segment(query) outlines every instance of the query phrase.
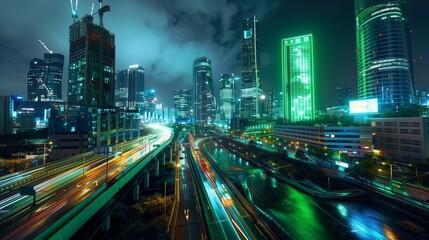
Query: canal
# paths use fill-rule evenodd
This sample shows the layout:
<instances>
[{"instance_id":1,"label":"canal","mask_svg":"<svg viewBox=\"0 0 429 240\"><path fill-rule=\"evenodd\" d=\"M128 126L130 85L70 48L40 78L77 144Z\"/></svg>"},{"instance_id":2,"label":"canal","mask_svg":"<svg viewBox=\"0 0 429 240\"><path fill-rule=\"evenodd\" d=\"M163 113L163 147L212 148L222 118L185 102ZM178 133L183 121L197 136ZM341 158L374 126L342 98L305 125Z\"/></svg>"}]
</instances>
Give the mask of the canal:
<instances>
[{"instance_id":1,"label":"canal","mask_svg":"<svg viewBox=\"0 0 429 240\"><path fill-rule=\"evenodd\" d=\"M234 180L241 185L246 185L253 196L253 204L262 211L269 215L292 239L423 239L423 237L399 227L395 222L409 220L410 216L405 216L402 212L385 202L380 201L368 195L356 199L336 200L317 199L274 178L259 169L256 169L246 161L231 153L221 145L210 140L205 143L205 148L212 157L216 163L229 178Z\"/></svg>"}]
</instances>

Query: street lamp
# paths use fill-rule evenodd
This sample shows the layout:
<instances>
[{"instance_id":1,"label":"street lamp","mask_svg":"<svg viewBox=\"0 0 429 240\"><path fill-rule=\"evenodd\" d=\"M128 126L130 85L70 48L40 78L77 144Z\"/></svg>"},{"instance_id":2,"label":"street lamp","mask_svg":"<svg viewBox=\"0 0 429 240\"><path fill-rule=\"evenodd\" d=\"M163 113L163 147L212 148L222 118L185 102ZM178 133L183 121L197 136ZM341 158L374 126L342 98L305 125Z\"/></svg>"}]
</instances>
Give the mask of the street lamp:
<instances>
[{"instance_id":1,"label":"street lamp","mask_svg":"<svg viewBox=\"0 0 429 240\"><path fill-rule=\"evenodd\" d=\"M50 142L45 142L44 145L44 150L43 154L44 152L43 159L43 165L45 165L46 161L46 144L48 143L50 146L52 143L52 141L48 141Z\"/></svg>"}]
</instances>

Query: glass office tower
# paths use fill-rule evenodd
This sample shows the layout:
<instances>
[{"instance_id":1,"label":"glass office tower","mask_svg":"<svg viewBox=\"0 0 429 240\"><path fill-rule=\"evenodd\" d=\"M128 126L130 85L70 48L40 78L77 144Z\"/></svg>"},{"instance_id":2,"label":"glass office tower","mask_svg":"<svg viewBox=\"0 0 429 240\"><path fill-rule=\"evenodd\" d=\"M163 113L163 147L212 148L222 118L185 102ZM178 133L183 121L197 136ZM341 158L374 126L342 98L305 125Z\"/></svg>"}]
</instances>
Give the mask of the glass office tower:
<instances>
[{"instance_id":1,"label":"glass office tower","mask_svg":"<svg viewBox=\"0 0 429 240\"><path fill-rule=\"evenodd\" d=\"M311 34L284 39L282 41L282 82L284 101L284 116L288 122L312 121L315 119L314 81L313 48L313 38Z\"/></svg>"},{"instance_id":2,"label":"glass office tower","mask_svg":"<svg viewBox=\"0 0 429 240\"><path fill-rule=\"evenodd\" d=\"M70 43L69 66L68 91L68 100L69 104L98 107L101 108L112 107L116 104L114 100L115 94L115 36L105 28L93 23L93 17L88 15L73 23L69 28L69 39Z\"/></svg>"},{"instance_id":3,"label":"glass office tower","mask_svg":"<svg viewBox=\"0 0 429 240\"><path fill-rule=\"evenodd\" d=\"M382 111L388 108L397 107L407 103L412 103L413 95L412 59L405 19L403 14L402 1L398 0L355 0L356 16L356 43L358 82L358 98L363 99L378 98L379 110Z\"/></svg>"},{"instance_id":4,"label":"glass office tower","mask_svg":"<svg viewBox=\"0 0 429 240\"><path fill-rule=\"evenodd\" d=\"M235 91L234 80L234 76L229 74L222 74L220 79L219 82L219 103L221 120L226 120L224 121L229 122L234 115L234 109L235 103L234 99L235 97L234 95Z\"/></svg>"},{"instance_id":5,"label":"glass office tower","mask_svg":"<svg viewBox=\"0 0 429 240\"><path fill-rule=\"evenodd\" d=\"M132 107L141 108L145 106L144 95L144 68L138 65L131 65L128 69L120 71L117 75L115 91L115 96L116 106L121 107Z\"/></svg>"},{"instance_id":6,"label":"glass office tower","mask_svg":"<svg viewBox=\"0 0 429 240\"><path fill-rule=\"evenodd\" d=\"M174 90L174 103L175 115L176 123L190 123L192 119L192 115L191 94L191 89L178 89Z\"/></svg>"},{"instance_id":7,"label":"glass office tower","mask_svg":"<svg viewBox=\"0 0 429 240\"><path fill-rule=\"evenodd\" d=\"M241 102L240 117L245 118L260 118L260 97L262 93L261 83L259 74L260 68L260 56L258 47L259 43L258 28L258 22L255 16L250 17L252 18L242 20L242 53L241 57L242 65L241 94Z\"/></svg>"},{"instance_id":8,"label":"glass office tower","mask_svg":"<svg viewBox=\"0 0 429 240\"><path fill-rule=\"evenodd\" d=\"M213 121L216 108L213 87L212 71L211 64L211 60L206 57L200 57L195 59L193 63L193 104L194 122L199 123L210 123L212 119Z\"/></svg>"}]
</instances>

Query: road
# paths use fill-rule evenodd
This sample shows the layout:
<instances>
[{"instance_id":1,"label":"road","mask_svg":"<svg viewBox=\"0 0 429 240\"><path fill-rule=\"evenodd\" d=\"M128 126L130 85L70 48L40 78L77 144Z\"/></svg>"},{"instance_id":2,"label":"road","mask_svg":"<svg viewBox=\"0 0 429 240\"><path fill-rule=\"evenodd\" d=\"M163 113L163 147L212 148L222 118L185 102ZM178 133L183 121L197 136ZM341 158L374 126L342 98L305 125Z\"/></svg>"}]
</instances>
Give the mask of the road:
<instances>
[{"instance_id":1,"label":"road","mask_svg":"<svg viewBox=\"0 0 429 240\"><path fill-rule=\"evenodd\" d=\"M204 232L203 227L203 222L201 216L199 204L197 200L196 191L192 174L189 164L189 158L186 154L185 148L181 147L177 159L178 167L176 171L179 195L177 208L173 217L172 229L171 239L203 239Z\"/></svg>"},{"instance_id":2,"label":"road","mask_svg":"<svg viewBox=\"0 0 429 240\"><path fill-rule=\"evenodd\" d=\"M2 230L0 233L0 239L18 239L31 238L33 239L50 226L56 224L64 224L58 221L59 216L64 216L81 202L88 200L94 192L99 192L107 188L106 182L116 177L125 169L129 167L147 153L154 148L153 145L160 144L170 137L170 132L163 131L156 134L158 138L148 144L142 144L137 147L129 151L123 153L122 156L109 157L108 165L105 157L85 165L85 175L83 175L83 166L73 168L61 175L44 181L36 186L38 196L49 195L49 198L37 203L36 207L27 207L21 218L13 223L6 222L2 223Z\"/></svg>"}]
</instances>

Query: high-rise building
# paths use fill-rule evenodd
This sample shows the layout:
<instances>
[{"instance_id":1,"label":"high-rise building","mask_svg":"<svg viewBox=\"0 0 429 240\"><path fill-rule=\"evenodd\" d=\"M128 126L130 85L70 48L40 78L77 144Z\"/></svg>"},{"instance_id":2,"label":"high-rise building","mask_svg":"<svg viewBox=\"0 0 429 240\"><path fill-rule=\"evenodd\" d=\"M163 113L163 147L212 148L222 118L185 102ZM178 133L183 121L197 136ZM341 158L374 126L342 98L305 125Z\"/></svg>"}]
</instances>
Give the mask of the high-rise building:
<instances>
[{"instance_id":1,"label":"high-rise building","mask_svg":"<svg viewBox=\"0 0 429 240\"><path fill-rule=\"evenodd\" d=\"M284 39L282 41L282 84L284 100L284 116L288 122L313 121L315 118L315 107L314 84L313 44L313 38L311 34Z\"/></svg>"},{"instance_id":2,"label":"high-rise building","mask_svg":"<svg viewBox=\"0 0 429 240\"><path fill-rule=\"evenodd\" d=\"M157 99L155 96L155 90L153 89L148 89L144 90L144 107L139 109L142 116L141 116L144 120L146 122L150 122L156 119L155 117L156 117L155 113L156 111Z\"/></svg>"},{"instance_id":3,"label":"high-rise building","mask_svg":"<svg viewBox=\"0 0 429 240\"><path fill-rule=\"evenodd\" d=\"M225 121L228 122L234 117L235 107L235 95L234 97L235 89L234 76L229 74L222 74L219 83L219 101L220 115L220 119Z\"/></svg>"},{"instance_id":4,"label":"high-rise building","mask_svg":"<svg viewBox=\"0 0 429 240\"><path fill-rule=\"evenodd\" d=\"M212 75L211 60L206 57L200 57L195 59L193 63L193 104L194 122L199 123L207 123L212 121L214 117L216 109L215 96L214 96Z\"/></svg>"},{"instance_id":5,"label":"high-rise building","mask_svg":"<svg viewBox=\"0 0 429 240\"><path fill-rule=\"evenodd\" d=\"M50 97L48 94L48 99L53 100L63 100L62 91L62 78L64 62L64 55L56 53L44 53L44 61L46 64L46 69L44 77L44 82L50 91Z\"/></svg>"},{"instance_id":6,"label":"high-rise building","mask_svg":"<svg viewBox=\"0 0 429 240\"><path fill-rule=\"evenodd\" d=\"M352 90L350 87L346 86L341 86L336 88L338 92L338 106L348 106L350 101L352 97Z\"/></svg>"},{"instance_id":7,"label":"high-rise building","mask_svg":"<svg viewBox=\"0 0 429 240\"><path fill-rule=\"evenodd\" d=\"M144 69L137 65L131 65L128 69L120 71L117 75L116 81L115 94L116 107L135 107L140 108L144 107Z\"/></svg>"},{"instance_id":8,"label":"high-rise building","mask_svg":"<svg viewBox=\"0 0 429 240\"><path fill-rule=\"evenodd\" d=\"M27 100L30 101L41 101L41 93L39 89L39 87L43 87L42 83L44 79L44 73L46 64L45 63L42 59L35 58L30 61L30 68L27 77Z\"/></svg>"},{"instance_id":9,"label":"high-rise building","mask_svg":"<svg viewBox=\"0 0 429 240\"><path fill-rule=\"evenodd\" d=\"M174 101L175 117L176 123L190 123L192 119L192 115L191 94L191 89L178 89L174 90Z\"/></svg>"},{"instance_id":10,"label":"high-rise building","mask_svg":"<svg viewBox=\"0 0 429 240\"><path fill-rule=\"evenodd\" d=\"M114 96L115 98L115 36L105 28L93 23L93 17L88 15L73 23L69 28L70 53L69 62L68 99L69 104L78 105L91 106L103 108L111 107L115 105Z\"/></svg>"},{"instance_id":11,"label":"high-rise building","mask_svg":"<svg viewBox=\"0 0 429 240\"><path fill-rule=\"evenodd\" d=\"M413 91L412 60L409 39L401 0L355 0L356 20L356 46L357 60L358 82L358 99L365 99L378 98L379 111L413 102Z\"/></svg>"},{"instance_id":12,"label":"high-rise building","mask_svg":"<svg viewBox=\"0 0 429 240\"><path fill-rule=\"evenodd\" d=\"M27 101L54 101L62 99L62 76L64 61L64 55L56 53L44 53L44 60L36 58L32 59L30 63L30 69L27 76Z\"/></svg>"},{"instance_id":13,"label":"high-rise building","mask_svg":"<svg viewBox=\"0 0 429 240\"><path fill-rule=\"evenodd\" d=\"M252 18L242 20L242 51L241 58L242 64L241 99L241 104L240 117L247 118L260 118L260 111L259 109L260 105L259 101L262 94L261 82L259 74L260 68L260 56L258 47L259 43L258 28L258 22L255 16L250 17Z\"/></svg>"},{"instance_id":14,"label":"high-rise building","mask_svg":"<svg viewBox=\"0 0 429 240\"><path fill-rule=\"evenodd\" d=\"M12 99L10 96L0 96L0 134L7 134L12 133L13 128L12 125L13 122L12 115L14 107Z\"/></svg>"},{"instance_id":15,"label":"high-rise building","mask_svg":"<svg viewBox=\"0 0 429 240\"><path fill-rule=\"evenodd\" d=\"M414 95L414 103L418 105L425 106L429 106L429 95L426 89L416 89Z\"/></svg>"}]
</instances>

